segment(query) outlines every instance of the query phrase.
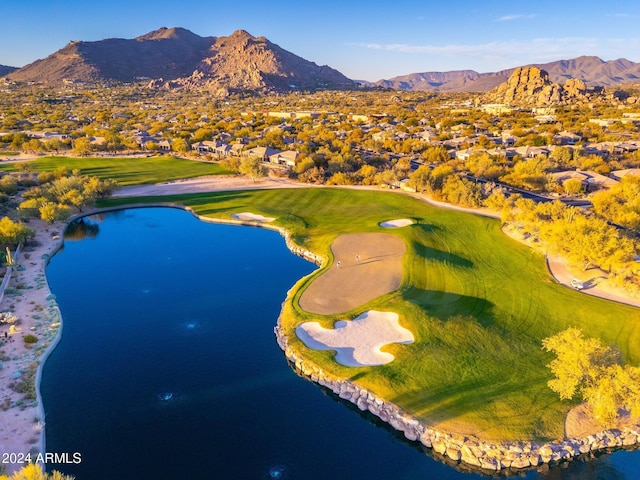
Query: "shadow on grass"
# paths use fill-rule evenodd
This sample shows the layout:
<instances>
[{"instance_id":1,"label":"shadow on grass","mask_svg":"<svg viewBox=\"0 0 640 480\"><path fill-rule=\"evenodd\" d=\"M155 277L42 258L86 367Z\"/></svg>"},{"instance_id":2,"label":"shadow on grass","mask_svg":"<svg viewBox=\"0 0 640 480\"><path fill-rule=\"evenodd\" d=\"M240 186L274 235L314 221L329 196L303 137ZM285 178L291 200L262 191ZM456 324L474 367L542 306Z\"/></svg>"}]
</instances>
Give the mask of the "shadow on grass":
<instances>
[{"instance_id":1,"label":"shadow on grass","mask_svg":"<svg viewBox=\"0 0 640 480\"><path fill-rule=\"evenodd\" d=\"M493 324L495 320L494 312L494 303L482 298L435 290L427 290L411 287L402 293L403 299L419 306L429 315L444 321L452 317L466 316L470 316L474 318L484 327Z\"/></svg>"},{"instance_id":2,"label":"shadow on grass","mask_svg":"<svg viewBox=\"0 0 640 480\"><path fill-rule=\"evenodd\" d=\"M465 268L471 268L475 265L473 262L461 256L440 250L421 244L415 244L415 250L417 254L427 260L432 260L456 267Z\"/></svg>"}]
</instances>

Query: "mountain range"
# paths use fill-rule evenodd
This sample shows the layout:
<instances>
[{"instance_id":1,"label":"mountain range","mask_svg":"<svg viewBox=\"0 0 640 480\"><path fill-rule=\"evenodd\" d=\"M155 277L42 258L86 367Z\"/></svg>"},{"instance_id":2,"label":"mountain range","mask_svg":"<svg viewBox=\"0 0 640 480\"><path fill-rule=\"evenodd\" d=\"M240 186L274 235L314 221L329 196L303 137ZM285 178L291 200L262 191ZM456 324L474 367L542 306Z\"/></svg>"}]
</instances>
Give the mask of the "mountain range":
<instances>
[{"instance_id":1,"label":"mountain range","mask_svg":"<svg viewBox=\"0 0 640 480\"><path fill-rule=\"evenodd\" d=\"M168 28L164 27L133 39L107 39L93 42L73 41L57 52L6 75L10 81L55 84L66 82L129 82L144 80L153 80L152 86L172 88L204 88L225 93L236 91L285 91L294 89L336 89L355 88L356 84L336 70L326 66L319 66L287 51L263 37L254 37L241 29L226 37L202 37L182 28Z\"/></svg>"},{"instance_id":2,"label":"mountain range","mask_svg":"<svg viewBox=\"0 0 640 480\"><path fill-rule=\"evenodd\" d=\"M3 65L0 65L0 77L4 76L16 70L17 70L17 68Z\"/></svg>"},{"instance_id":3,"label":"mountain range","mask_svg":"<svg viewBox=\"0 0 640 480\"><path fill-rule=\"evenodd\" d=\"M640 64L624 59L605 61L595 56L581 56L574 59L556 61L543 64L530 64L522 67L536 67L547 72L551 81L562 84L569 79L580 79L588 86L610 86L640 81ZM516 69L522 66L495 72L481 73L471 70L415 73L376 82L372 85L396 90L425 91L476 92L486 92L507 81Z\"/></svg>"},{"instance_id":4,"label":"mountain range","mask_svg":"<svg viewBox=\"0 0 640 480\"><path fill-rule=\"evenodd\" d=\"M151 87L175 89L205 89L223 95L243 91L257 92L329 89L355 89L361 83L367 86L412 91L470 92L486 92L507 81L517 67L497 72L481 73L471 70L415 73L375 82L354 82L333 68L318 65L281 48L264 37L254 37L242 29L226 37L202 37L185 29L163 27L133 39L108 39L90 42L74 41L45 58L18 69L0 66L0 75L14 82L29 82L54 85L66 82L101 83L147 81ZM640 64L624 59L606 61L594 56L582 56L574 59L524 66L536 67L548 72L550 81L561 84L571 78L580 79L588 86L609 86L640 81Z\"/></svg>"}]
</instances>

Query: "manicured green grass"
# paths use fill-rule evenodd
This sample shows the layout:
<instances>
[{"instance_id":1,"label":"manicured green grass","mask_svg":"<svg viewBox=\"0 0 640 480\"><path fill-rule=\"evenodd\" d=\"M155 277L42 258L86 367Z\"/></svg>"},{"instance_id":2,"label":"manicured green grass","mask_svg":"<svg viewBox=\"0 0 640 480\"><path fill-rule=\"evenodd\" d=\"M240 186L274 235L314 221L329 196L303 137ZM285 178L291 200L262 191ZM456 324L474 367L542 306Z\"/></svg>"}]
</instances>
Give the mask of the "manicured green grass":
<instances>
[{"instance_id":1,"label":"manicured green grass","mask_svg":"<svg viewBox=\"0 0 640 480\"><path fill-rule=\"evenodd\" d=\"M460 212L432 207L412 198L394 193L332 189L285 189L281 190L230 192L135 199L116 199L105 201L102 206L167 201L191 207L200 215L229 219L232 213L247 211L277 218L275 223L290 230L298 244L329 257L331 243L338 235L355 232L383 232L401 236L407 245L401 289L344 315L320 317L301 311L296 301L312 278L301 279L284 307L282 320L293 347L334 374L349 378L390 400L429 423L447 431L463 433L475 432L485 439L552 439L562 437L564 415L572 405L559 399L545 384L551 377L546 365L553 357L541 348L541 340L571 326L581 327L586 335L600 338L608 344L617 344L628 362L640 365L640 310L591 297L556 284L547 273L543 257L503 234L498 221ZM353 368L343 367L334 362L333 352L308 350L295 336L294 329L300 322L313 319L330 328L336 319L352 317L371 308L395 311L401 314L401 323L414 333L416 341L410 345L391 345L384 348L396 356L396 360L382 367ZM388 230L378 226L379 221L411 217L417 222L409 227Z\"/></svg>"},{"instance_id":2,"label":"manicured green grass","mask_svg":"<svg viewBox=\"0 0 640 480\"><path fill-rule=\"evenodd\" d=\"M110 178L117 181L119 185L150 184L180 179L209 175L228 174L232 173L218 164L193 161L164 156L166 157L114 158L107 157L91 158L45 157L31 161L32 170L39 172L56 170L59 166L64 165L70 170L77 169L86 175L99 177L103 179ZM0 165L0 170L11 171L17 171L17 164L8 163Z\"/></svg>"}]
</instances>

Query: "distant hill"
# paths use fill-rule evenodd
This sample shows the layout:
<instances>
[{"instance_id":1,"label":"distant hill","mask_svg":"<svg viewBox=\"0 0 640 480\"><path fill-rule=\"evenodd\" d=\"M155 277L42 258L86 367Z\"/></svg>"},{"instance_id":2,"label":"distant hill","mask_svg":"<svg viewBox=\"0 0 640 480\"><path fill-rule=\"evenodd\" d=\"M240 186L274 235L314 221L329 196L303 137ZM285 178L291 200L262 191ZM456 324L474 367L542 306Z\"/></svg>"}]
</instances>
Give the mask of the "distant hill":
<instances>
[{"instance_id":1,"label":"distant hill","mask_svg":"<svg viewBox=\"0 0 640 480\"><path fill-rule=\"evenodd\" d=\"M201 37L183 28L168 28L164 27L133 39L107 39L93 42L73 41L63 48L47 57L8 74L10 81L55 84L66 82L131 82L143 79L154 80L151 85L172 88L206 88L230 92L239 90L284 91L296 88L354 88L355 84L339 72L326 66L319 66L287 51L272 43L263 37L256 38L244 31L240 30L227 37Z\"/></svg>"},{"instance_id":2,"label":"distant hill","mask_svg":"<svg viewBox=\"0 0 640 480\"><path fill-rule=\"evenodd\" d=\"M544 64L531 64L523 67L537 67L549 73L549 79L553 82L563 84L566 80L571 78L583 80L587 86L610 86L640 81L640 64L624 59L605 61L595 56L582 56L574 59L557 61ZM416 73L378 81L374 85L398 90L421 91L478 92L486 92L507 81L516 69L520 67L489 73L480 73L470 70Z\"/></svg>"},{"instance_id":3,"label":"distant hill","mask_svg":"<svg viewBox=\"0 0 640 480\"><path fill-rule=\"evenodd\" d=\"M131 40L121 39L108 39L94 42L72 41L67 46L43 59L26 66L10 74L8 78L13 81L47 83L60 83L64 81L72 81L91 82L112 80L126 82L131 82L140 77L151 78L174 78L190 75L215 39L201 37L181 28L162 28Z\"/></svg>"},{"instance_id":4,"label":"distant hill","mask_svg":"<svg viewBox=\"0 0 640 480\"><path fill-rule=\"evenodd\" d=\"M0 65L0 77L4 76L16 70L17 70L17 68L3 65Z\"/></svg>"}]
</instances>

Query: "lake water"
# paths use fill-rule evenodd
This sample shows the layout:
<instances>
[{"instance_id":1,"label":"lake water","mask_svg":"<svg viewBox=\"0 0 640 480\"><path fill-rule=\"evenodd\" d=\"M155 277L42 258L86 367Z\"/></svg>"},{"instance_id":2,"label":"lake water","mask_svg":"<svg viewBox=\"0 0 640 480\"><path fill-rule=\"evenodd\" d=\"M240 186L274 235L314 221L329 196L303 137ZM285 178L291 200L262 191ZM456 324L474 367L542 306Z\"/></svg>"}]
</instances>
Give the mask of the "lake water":
<instances>
[{"instance_id":1,"label":"lake water","mask_svg":"<svg viewBox=\"0 0 640 480\"><path fill-rule=\"evenodd\" d=\"M434 459L390 430L294 373L275 341L273 330L285 293L298 279L314 270L315 266L289 253L280 234L263 229L204 223L183 211L164 207L126 210L89 218L66 238L64 250L53 258L46 272L63 314L64 328L61 342L46 363L41 387L46 414L47 451L82 454L79 465L52 465L56 469L82 480L121 479L347 479L351 480L480 479L482 475L461 472ZM525 473L525 478L574 479L637 479L640 461L638 452L619 452L587 462L578 461L546 471Z\"/></svg>"}]
</instances>

